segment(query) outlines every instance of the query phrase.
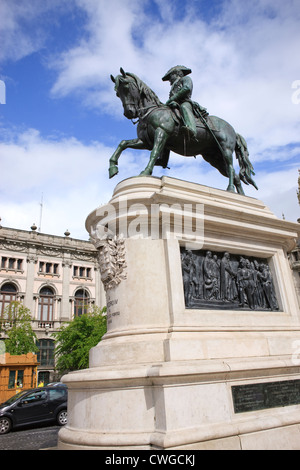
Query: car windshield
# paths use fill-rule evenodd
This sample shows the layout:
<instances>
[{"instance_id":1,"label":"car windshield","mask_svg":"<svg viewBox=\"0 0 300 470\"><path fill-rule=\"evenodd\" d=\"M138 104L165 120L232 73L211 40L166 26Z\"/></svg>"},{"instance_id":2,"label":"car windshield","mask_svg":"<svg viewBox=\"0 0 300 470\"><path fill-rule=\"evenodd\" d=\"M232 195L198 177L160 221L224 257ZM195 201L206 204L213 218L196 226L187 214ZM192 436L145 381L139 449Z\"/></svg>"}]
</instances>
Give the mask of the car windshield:
<instances>
[{"instance_id":1,"label":"car windshield","mask_svg":"<svg viewBox=\"0 0 300 470\"><path fill-rule=\"evenodd\" d=\"M28 391L22 391L24 392L20 392L15 395L11 397L4 403L2 404L7 406L12 404L16 401L21 397L22 397L28 393Z\"/></svg>"}]
</instances>

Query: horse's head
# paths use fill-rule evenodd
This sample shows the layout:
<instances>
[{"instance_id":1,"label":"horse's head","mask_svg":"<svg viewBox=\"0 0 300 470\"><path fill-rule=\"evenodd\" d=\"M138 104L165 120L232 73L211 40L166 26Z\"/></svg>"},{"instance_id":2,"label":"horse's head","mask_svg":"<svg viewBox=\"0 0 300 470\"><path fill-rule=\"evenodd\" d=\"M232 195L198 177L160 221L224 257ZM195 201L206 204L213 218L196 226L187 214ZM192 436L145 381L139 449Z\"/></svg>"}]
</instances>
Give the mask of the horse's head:
<instances>
[{"instance_id":1,"label":"horse's head","mask_svg":"<svg viewBox=\"0 0 300 470\"><path fill-rule=\"evenodd\" d=\"M162 104L157 96L142 80L132 73L126 72L121 68L120 70L121 74L114 77L111 74L111 78L115 85L115 90L117 95L121 100L123 105L125 117L129 119L140 117L140 112L153 106L161 106Z\"/></svg>"},{"instance_id":2,"label":"horse's head","mask_svg":"<svg viewBox=\"0 0 300 470\"><path fill-rule=\"evenodd\" d=\"M125 117L129 119L137 118L138 114L138 104L140 100L140 96L138 88L132 74L126 74L122 68L120 70L121 74L114 77L111 74L111 78L115 85L115 90L116 94L121 100L123 105L124 113Z\"/></svg>"}]
</instances>

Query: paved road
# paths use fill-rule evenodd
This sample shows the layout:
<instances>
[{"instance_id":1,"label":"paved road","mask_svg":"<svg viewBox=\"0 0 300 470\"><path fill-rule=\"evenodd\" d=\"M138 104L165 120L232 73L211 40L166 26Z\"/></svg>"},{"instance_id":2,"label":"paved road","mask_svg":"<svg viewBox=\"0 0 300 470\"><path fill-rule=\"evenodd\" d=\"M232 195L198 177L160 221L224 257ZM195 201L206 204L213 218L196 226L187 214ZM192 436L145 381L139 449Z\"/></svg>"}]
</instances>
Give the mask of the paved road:
<instances>
[{"instance_id":1,"label":"paved road","mask_svg":"<svg viewBox=\"0 0 300 470\"><path fill-rule=\"evenodd\" d=\"M55 426L39 427L22 429L14 431L4 435L0 435L0 450L38 450L42 449L55 447L57 444L57 439L58 433L60 426L53 425Z\"/></svg>"}]
</instances>

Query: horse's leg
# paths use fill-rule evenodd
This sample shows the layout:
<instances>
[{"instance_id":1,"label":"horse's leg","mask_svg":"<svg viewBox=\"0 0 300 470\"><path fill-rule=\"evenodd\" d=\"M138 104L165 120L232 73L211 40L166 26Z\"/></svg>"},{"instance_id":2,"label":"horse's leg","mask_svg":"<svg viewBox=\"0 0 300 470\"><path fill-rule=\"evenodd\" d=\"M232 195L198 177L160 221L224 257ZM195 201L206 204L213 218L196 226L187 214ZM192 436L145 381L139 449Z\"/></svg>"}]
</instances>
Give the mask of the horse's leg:
<instances>
[{"instance_id":1,"label":"horse's leg","mask_svg":"<svg viewBox=\"0 0 300 470\"><path fill-rule=\"evenodd\" d=\"M235 173L233 165L233 150L229 147L224 145L222 146L223 150L223 154L225 158L225 162L227 167L227 174L229 178L229 183L227 189L227 191L231 192L235 192L234 179Z\"/></svg>"},{"instance_id":2,"label":"horse's leg","mask_svg":"<svg viewBox=\"0 0 300 470\"><path fill-rule=\"evenodd\" d=\"M152 174L155 163L157 159L161 154L163 150L169 135L166 131L161 128L157 128L155 132L154 139L154 143L153 148L151 152L149 161L144 171L141 172L140 175L144 175L149 176Z\"/></svg>"},{"instance_id":3,"label":"horse's leg","mask_svg":"<svg viewBox=\"0 0 300 470\"><path fill-rule=\"evenodd\" d=\"M109 161L110 162L109 173L109 178L111 178L117 174L118 172L118 160L120 156L123 151L124 150L128 148L137 149L145 149L147 148L144 143L141 139L137 138L137 139L126 140L122 140L115 151L111 157Z\"/></svg>"}]
</instances>

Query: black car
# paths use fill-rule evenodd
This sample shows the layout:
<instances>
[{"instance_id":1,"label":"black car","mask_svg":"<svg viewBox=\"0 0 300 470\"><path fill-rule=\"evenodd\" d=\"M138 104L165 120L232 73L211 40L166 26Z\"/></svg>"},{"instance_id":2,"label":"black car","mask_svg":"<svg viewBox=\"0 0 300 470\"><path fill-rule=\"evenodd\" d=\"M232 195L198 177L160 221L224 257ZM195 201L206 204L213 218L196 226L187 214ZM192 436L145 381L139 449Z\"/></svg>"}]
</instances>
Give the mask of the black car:
<instances>
[{"instance_id":1,"label":"black car","mask_svg":"<svg viewBox=\"0 0 300 470\"><path fill-rule=\"evenodd\" d=\"M42 387L21 392L10 398L4 403L0 404L0 434L8 433L11 429L31 424L51 422L56 421L58 425L65 425L67 422L67 386L61 386L51 387Z\"/></svg>"}]
</instances>

